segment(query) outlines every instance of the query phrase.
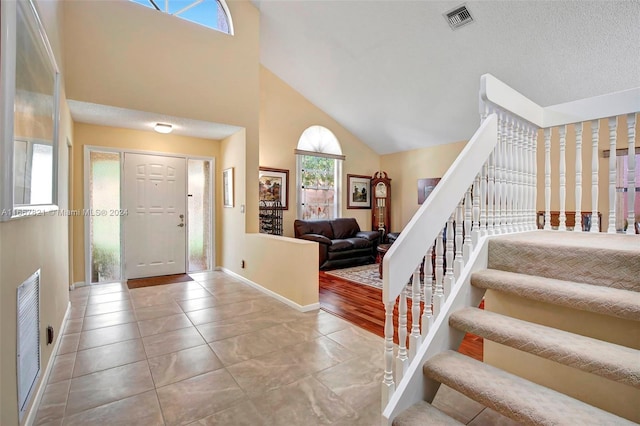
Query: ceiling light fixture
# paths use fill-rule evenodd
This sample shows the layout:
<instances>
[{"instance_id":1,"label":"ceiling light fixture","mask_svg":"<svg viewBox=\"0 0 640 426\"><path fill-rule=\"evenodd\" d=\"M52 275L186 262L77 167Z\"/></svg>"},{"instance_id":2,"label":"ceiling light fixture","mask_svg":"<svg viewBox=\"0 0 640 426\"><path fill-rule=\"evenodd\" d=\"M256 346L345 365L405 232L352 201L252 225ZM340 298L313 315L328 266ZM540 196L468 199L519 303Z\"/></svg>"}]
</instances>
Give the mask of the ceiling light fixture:
<instances>
[{"instance_id":1,"label":"ceiling light fixture","mask_svg":"<svg viewBox=\"0 0 640 426\"><path fill-rule=\"evenodd\" d=\"M156 123L154 127L154 130L159 133L167 134L172 132L173 129L171 124L163 123Z\"/></svg>"}]
</instances>

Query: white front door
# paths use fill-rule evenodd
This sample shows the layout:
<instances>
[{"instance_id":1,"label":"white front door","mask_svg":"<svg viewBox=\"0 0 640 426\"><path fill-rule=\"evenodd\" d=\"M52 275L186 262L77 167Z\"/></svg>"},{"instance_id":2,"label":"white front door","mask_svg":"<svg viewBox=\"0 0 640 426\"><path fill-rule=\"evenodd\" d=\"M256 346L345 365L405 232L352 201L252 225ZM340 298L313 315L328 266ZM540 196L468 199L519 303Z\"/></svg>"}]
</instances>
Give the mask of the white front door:
<instances>
[{"instance_id":1,"label":"white front door","mask_svg":"<svg viewBox=\"0 0 640 426\"><path fill-rule=\"evenodd\" d=\"M124 220L125 275L126 279L185 273L186 245L186 160L181 158L140 154L124 153L124 207L129 211Z\"/></svg>"}]
</instances>

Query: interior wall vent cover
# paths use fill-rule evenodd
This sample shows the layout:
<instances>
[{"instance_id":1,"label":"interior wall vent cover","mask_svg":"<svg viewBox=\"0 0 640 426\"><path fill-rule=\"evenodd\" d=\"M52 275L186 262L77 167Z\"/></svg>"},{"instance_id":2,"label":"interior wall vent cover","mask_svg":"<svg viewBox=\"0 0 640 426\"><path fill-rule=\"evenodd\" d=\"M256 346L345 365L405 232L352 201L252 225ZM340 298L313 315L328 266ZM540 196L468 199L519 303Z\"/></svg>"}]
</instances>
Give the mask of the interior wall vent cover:
<instances>
[{"instance_id":1,"label":"interior wall vent cover","mask_svg":"<svg viewBox=\"0 0 640 426\"><path fill-rule=\"evenodd\" d=\"M455 30L463 26L475 22L471 14L464 3L463 5L457 7L444 14L450 27Z\"/></svg>"},{"instance_id":2,"label":"interior wall vent cover","mask_svg":"<svg viewBox=\"0 0 640 426\"><path fill-rule=\"evenodd\" d=\"M20 420L25 413L40 372L40 290L40 270L38 270L17 288L17 367L19 415Z\"/></svg>"}]
</instances>

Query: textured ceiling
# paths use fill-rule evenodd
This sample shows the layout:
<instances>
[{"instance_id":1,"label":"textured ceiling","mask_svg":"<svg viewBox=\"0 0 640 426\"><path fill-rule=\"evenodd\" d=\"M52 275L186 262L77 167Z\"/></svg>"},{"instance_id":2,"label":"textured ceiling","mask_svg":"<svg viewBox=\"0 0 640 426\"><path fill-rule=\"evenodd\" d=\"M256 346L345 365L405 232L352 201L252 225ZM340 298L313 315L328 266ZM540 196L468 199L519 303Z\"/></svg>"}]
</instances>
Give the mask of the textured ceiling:
<instances>
[{"instance_id":1,"label":"textured ceiling","mask_svg":"<svg viewBox=\"0 0 640 426\"><path fill-rule=\"evenodd\" d=\"M466 1L476 22L452 32L442 14L461 4L457 1L372 1L328 0L308 1L253 0L261 11L261 63L381 154L469 139L478 126L478 95L480 76L489 72L542 106L546 106L640 86L640 1Z\"/></svg>"},{"instance_id":2,"label":"textured ceiling","mask_svg":"<svg viewBox=\"0 0 640 426\"><path fill-rule=\"evenodd\" d=\"M159 122L173 124L173 134L216 140L223 139L239 131L240 127L184 118L129 109L84 102L69 99L68 103L74 121L105 126L126 128L147 131L152 131L155 124Z\"/></svg>"}]
</instances>

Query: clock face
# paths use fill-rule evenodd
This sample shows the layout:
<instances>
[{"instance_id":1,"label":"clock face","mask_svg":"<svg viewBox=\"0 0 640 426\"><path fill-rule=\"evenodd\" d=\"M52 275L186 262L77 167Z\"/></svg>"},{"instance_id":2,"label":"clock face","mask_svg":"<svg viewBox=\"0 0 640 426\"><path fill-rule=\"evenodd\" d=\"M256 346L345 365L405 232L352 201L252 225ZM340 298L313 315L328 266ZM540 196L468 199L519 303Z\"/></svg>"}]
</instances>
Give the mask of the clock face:
<instances>
[{"instance_id":1,"label":"clock face","mask_svg":"<svg viewBox=\"0 0 640 426\"><path fill-rule=\"evenodd\" d=\"M375 190L375 196L379 198L386 198L387 196L387 186L383 182L380 182L376 185Z\"/></svg>"}]
</instances>

